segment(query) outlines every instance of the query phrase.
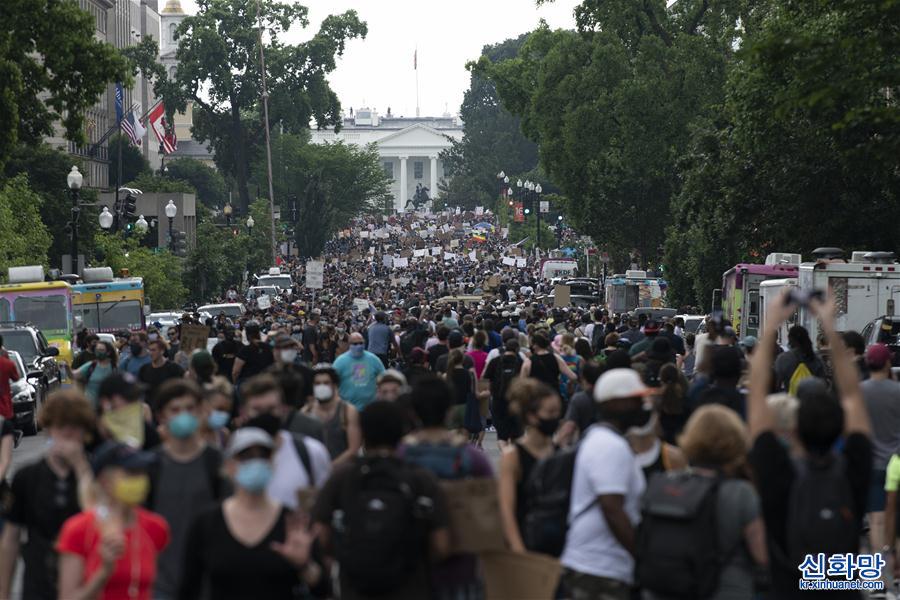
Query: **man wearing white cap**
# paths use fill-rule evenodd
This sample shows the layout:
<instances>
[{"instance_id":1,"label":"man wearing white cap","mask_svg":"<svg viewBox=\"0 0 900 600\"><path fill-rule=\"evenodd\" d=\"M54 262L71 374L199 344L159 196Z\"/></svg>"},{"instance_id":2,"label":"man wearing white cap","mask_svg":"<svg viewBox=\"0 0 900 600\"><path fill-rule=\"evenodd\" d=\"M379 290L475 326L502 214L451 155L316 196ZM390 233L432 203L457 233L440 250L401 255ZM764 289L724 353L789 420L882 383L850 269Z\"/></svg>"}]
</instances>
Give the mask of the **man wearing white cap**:
<instances>
[{"instance_id":1,"label":"man wearing white cap","mask_svg":"<svg viewBox=\"0 0 900 600\"><path fill-rule=\"evenodd\" d=\"M636 372L630 369L612 369L599 378L594 388L598 422L587 430L576 457L569 512L570 517L568 534L561 562L565 569L564 576L573 600L628 600L633 579L635 542L635 530L640 514L640 500L645 488L645 478L624 435L630 427L646 422L645 398L650 392Z\"/></svg>"}]
</instances>

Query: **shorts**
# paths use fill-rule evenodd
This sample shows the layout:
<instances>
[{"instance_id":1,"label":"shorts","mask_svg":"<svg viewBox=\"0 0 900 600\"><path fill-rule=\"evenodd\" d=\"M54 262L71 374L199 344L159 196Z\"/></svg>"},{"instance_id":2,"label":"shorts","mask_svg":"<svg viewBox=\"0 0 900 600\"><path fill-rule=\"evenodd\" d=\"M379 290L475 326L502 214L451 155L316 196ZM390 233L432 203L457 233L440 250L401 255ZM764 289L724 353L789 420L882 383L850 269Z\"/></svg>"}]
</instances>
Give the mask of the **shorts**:
<instances>
[{"instance_id":1,"label":"shorts","mask_svg":"<svg viewBox=\"0 0 900 600\"><path fill-rule=\"evenodd\" d=\"M511 441L519 438L522 434L518 419L512 416L499 416L495 414L493 417L493 423L497 433L497 439L501 441Z\"/></svg>"},{"instance_id":2,"label":"shorts","mask_svg":"<svg viewBox=\"0 0 900 600\"><path fill-rule=\"evenodd\" d=\"M886 503L886 493L885 489L886 469L873 469L871 477L870 486L867 502L867 513L884 511Z\"/></svg>"}]
</instances>

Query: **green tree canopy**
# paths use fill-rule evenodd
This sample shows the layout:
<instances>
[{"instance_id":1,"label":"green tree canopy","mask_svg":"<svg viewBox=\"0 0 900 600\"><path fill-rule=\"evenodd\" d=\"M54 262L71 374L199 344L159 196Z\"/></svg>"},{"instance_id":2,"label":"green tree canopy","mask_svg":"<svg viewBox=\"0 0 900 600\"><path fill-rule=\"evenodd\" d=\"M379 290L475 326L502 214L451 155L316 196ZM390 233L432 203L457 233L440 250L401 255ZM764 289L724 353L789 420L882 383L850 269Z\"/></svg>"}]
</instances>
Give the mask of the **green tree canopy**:
<instances>
[{"instance_id":1,"label":"green tree canopy","mask_svg":"<svg viewBox=\"0 0 900 600\"><path fill-rule=\"evenodd\" d=\"M187 158L181 158L166 162L165 178L184 181L190 185L196 192L198 201L208 208L223 207L228 200L228 192L225 179L218 171L195 159Z\"/></svg>"},{"instance_id":2,"label":"green tree canopy","mask_svg":"<svg viewBox=\"0 0 900 600\"><path fill-rule=\"evenodd\" d=\"M187 290L182 282L182 260L174 256L167 250L156 251L142 246L135 236L125 237L121 234L98 233L95 240L98 253L103 256L102 265L111 267L116 274L123 268L127 268L131 276L143 278L145 295L155 310L181 308L187 297Z\"/></svg>"},{"instance_id":3,"label":"green tree canopy","mask_svg":"<svg viewBox=\"0 0 900 600\"><path fill-rule=\"evenodd\" d=\"M274 178L276 198L280 199L282 222L288 222L291 215L291 203L296 202L298 216L295 239L301 256L318 256L328 239L351 219L362 214L382 211L390 200L389 183L375 149L370 147L362 148L340 142L320 145L307 143L306 136L284 134L273 141L273 164L279 165L277 174ZM261 161L254 170L255 178L262 187L265 183L265 163Z\"/></svg>"},{"instance_id":4,"label":"green tree canopy","mask_svg":"<svg viewBox=\"0 0 900 600\"><path fill-rule=\"evenodd\" d=\"M261 80L256 9L260 6L265 45L270 123L279 123L288 133L306 131L312 119L320 126L339 125L340 105L327 80L349 40L367 35L366 26L353 10L326 17L310 40L295 45L283 42L283 34L293 26L308 27L308 9L301 5L271 0L198 0L198 13L185 19L179 27L178 70L173 83L160 76L156 81L156 91L165 98L167 111L184 110L188 101L194 102L194 137L206 141L214 148L217 166L224 172L234 175L242 209L250 205L249 166L258 159L264 138L260 100Z\"/></svg>"},{"instance_id":5,"label":"green tree canopy","mask_svg":"<svg viewBox=\"0 0 900 600\"><path fill-rule=\"evenodd\" d=\"M36 144L51 133L54 121L61 121L67 139L81 143L85 142L84 127L84 114L106 90L109 82L127 80L126 62L112 46L96 39L94 17L79 8L78 3L55 0L20 0L0 2L0 133L0 167L5 162L18 142Z\"/></svg>"},{"instance_id":6,"label":"green tree canopy","mask_svg":"<svg viewBox=\"0 0 900 600\"><path fill-rule=\"evenodd\" d=\"M113 182L117 174L119 145L122 144L122 182L127 182L132 181L142 174L151 172L149 163L140 150L132 144L128 138L120 134L116 134L110 137L108 147L110 160L109 171L110 180Z\"/></svg>"},{"instance_id":7,"label":"green tree canopy","mask_svg":"<svg viewBox=\"0 0 900 600\"><path fill-rule=\"evenodd\" d=\"M26 265L48 265L47 252L50 246L50 236L40 216L40 209L43 199L29 187L27 176L23 174L8 180L0 189L0 241L0 277L5 279L8 267Z\"/></svg>"}]
</instances>

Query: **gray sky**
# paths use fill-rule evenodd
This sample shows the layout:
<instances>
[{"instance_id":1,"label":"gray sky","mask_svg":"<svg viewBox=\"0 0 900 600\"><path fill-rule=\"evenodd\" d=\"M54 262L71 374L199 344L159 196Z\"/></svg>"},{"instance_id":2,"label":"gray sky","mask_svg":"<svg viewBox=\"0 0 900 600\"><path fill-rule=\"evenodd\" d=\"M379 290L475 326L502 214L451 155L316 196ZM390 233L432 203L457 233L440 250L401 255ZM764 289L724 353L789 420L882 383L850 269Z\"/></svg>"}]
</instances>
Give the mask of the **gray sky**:
<instances>
[{"instance_id":1,"label":"gray sky","mask_svg":"<svg viewBox=\"0 0 900 600\"><path fill-rule=\"evenodd\" d=\"M441 115L446 109L456 115L469 81L469 74L465 69L465 62L478 58L483 45L500 41L534 29L543 17L552 28L574 28L573 9L581 0L559 0L537 9L533 0L456 0L452 2L433 0L307 0L302 3L309 7L310 27L306 30L290 31L285 40L296 42L309 38L325 16L354 8L368 25L369 33L365 40L351 41L330 80L345 110L366 105L384 114L389 105L395 115L414 116L416 104L416 73L413 69L413 53L418 52L419 103L422 116ZM192 14L197 10L194 0L181 0L185 11Z\"/></svg>"}]
</instances>

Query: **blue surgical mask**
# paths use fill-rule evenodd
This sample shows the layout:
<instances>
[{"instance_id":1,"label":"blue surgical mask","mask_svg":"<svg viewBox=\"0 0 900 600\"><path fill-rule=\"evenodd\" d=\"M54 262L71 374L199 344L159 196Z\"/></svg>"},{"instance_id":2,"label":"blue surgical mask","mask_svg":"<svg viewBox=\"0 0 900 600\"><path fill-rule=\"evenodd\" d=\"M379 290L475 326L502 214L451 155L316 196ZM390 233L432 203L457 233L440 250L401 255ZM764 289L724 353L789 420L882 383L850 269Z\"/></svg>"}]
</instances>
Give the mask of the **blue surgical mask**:
<instances>
[{"instance_id":1,"label":"blue surgical mask","mask_svg":"<svg viewBox=\"0 0 900 600\"><path fill-rule=\"evenodd\" d=\"M248 492L257 494L265 491L272 477L272 468L270 462L265 459L251 459L241 463L237 470L235 478L235 483Z\"/></svg>"},{"instance_id":2,"label":"blue surgical mask","mask_svg":"<svg viewBox=\"0 0 900 600\"><path fill-rule=\"evenodd\" d=\"M350 352L351 356L355 358L359 358L363 356L364 348L364 344L350 344Z\"/></svg>"},{"instance_id":3,"label":"blue surgical mask","mask_svg":"<svg viewBox=\"0 0 900 600\"><path fill-rule=\"evenodd\" d=\"M184 439L189 437L195 433L199 424L198 419L193 414L186 412L181 412L169 421L168 426L169 433L174 437L180 439Z\"/></svg>"},{"instance_id":4,"label":"blue surgical mask","mask_svg":"<svg viewBox=\"0 0 900 600\"><path fill-rule=\"evenodd\" d=\"M230 420L230 416L228 412L217 410L213 410L207 418L207 425L212 429L220 429L226 426Z\"/></svg>"}]
</instances>

